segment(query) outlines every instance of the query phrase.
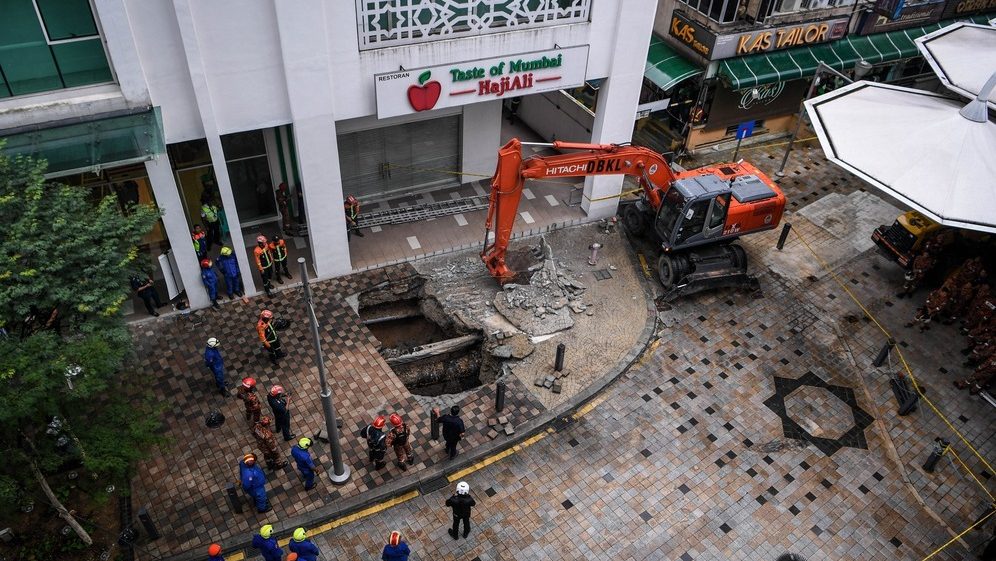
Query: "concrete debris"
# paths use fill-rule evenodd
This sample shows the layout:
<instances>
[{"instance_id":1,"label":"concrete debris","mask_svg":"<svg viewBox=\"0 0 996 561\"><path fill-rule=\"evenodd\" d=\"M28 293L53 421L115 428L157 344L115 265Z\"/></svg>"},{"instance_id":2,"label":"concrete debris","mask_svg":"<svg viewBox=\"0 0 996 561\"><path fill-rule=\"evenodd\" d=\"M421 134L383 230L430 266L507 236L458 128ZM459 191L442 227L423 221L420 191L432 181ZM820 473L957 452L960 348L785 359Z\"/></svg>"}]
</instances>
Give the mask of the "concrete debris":
<instances>
[{"instance_id":1,"label":"concrete debris","mask_svg":"<svg viewBox=\"0 0 996 561\"><path fill-rule=\"evenodd\" d=\"M561 266L552 258L552 251L544 238L540 238L540 245L530 248L534 256L542 259L542 264L529 268L530 275L528 284L507 283L501 292L496 295L492 303L499 312L511 323L523 331L535 336L557 332L572 327L571 313L584 313L587 308L583 302L583 297L587 287L578 280L580 273L574 275L567 269Z\"/></svg>"},{"instance_id":2,"label":"concrete debris","mask_svg":"<svg viewBox=\"0 0 996 561\"><path fill-rule=\"evenodd\" d=\"M507 359L512 357L512 348L507 345L499 345L491 350L491 355L497 358Z\"/></svg>"}]
</instances>

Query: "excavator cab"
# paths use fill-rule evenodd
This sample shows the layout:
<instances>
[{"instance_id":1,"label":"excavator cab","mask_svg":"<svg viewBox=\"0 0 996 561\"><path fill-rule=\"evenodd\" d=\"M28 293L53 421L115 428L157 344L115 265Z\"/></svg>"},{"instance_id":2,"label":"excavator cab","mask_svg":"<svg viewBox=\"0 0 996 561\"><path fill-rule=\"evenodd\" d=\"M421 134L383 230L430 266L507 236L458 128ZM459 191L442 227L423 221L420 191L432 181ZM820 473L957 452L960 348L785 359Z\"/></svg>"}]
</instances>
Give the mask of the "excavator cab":
<instances>
[{"instance_id":1,"label":"excavator cab","mask_svg":"<svg viewBox=\"0 0 996 561\"><path fill-rule=\"evenodd\" d=\"M713 175L701 175L678 181L664 196L655 221L655 230L666 252L710 243L723 236L728 211L730 204L731 191L728 183Z\"/></svg>"}]
</instances>

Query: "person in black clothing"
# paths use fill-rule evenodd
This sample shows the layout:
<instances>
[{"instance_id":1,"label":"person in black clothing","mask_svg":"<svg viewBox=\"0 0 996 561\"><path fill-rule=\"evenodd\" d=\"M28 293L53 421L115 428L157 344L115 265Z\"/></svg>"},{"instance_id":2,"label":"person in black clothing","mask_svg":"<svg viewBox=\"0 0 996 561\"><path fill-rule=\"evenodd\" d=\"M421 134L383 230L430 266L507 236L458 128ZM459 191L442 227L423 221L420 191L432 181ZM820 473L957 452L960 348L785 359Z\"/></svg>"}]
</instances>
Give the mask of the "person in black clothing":
<instances>
[{"instance_id":1,"label":"person in black clothing","mask_svg":"<svg viewBox=\"0 0 996 561\"><path fill-rule=\"evenodd\" d=\"M476 501L469 495L469 484L461 481L457 485L456 490L456 494L446 500L445 505L452 509L453 517L453 527L447 531L453 539L458 539L460 522L463 521L464 527L463 536L466 540L470 531L470 517L472 507L476 505Z\"/></svg>"},{"instance_id":2,"label":"person in black clothing","mask_svg":"<svg viewBox=\"0 0 996 561\"><path fill-rule=\"evenodd\" d=\"M444 440L446 444L446 451L450 459L453 459L457 454L456 448L458 443L464 435L465 431L465 424L459 416L460 410L459 406L453 406L450 410L450 414L439 416L438 421L441 427Z\"/></svg>"},{"instance_id":3,"label":"person in black clothing","mask_svg":"<svg viewBox=\"0 0 996 561\"><path fill-rule=\"evenodd\" d=\"M288 407L288 397L283 387L279 385L274 385L271 389L267 399L269 405L274 414L275 426L283 435L284 441L291 441L296 435L290 431L290 413Z\"/></svg>"},{"instance_id":4,"label":"person in black clothing","mask_svg":"<svg viewBox=\"0 0 996 561\"><path fill-rule=\"evenodd\" d=\"M142 299L149 314L158 317L157 307L158 308L163 306L156 290L152 279L146 275L133 275L130 280L131 287L140 298Z\"/></svg>"}]
</instances>

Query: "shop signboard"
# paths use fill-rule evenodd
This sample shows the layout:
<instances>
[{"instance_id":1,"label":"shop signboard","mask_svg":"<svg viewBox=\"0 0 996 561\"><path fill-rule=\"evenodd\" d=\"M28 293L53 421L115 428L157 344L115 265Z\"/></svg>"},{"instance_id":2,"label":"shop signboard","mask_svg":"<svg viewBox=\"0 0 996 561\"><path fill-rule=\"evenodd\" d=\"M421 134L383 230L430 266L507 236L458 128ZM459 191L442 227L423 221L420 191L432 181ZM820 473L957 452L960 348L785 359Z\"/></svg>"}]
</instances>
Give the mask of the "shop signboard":
<instances>
[{"instance_id":1,"label":"shop signboard","mask_svg":"<svg viewBox=\"0 0 996 561\"><path fill-rule=\"evenodd\" d=\"M942 15L942 19L954 18L993 11L996 11L996 0L948 0L944 11Z\"/></svg>"},{"instance_id":2,"label":"shop signboard","mask_svg":"<svg viewBox=\"0 0 996 561\"><path fill-rule=\"evenodd\" d=\"M906 28L924 26L940 20L945 7L944 2L935 2L925 4L901 6L898 15L892 19L888 17L875 12L865 12L857 31L857 35L864 35L887 32Z\"/></svg>"},{"instance_id":3,"label":"shop signboard","mask_svg":"<svg viewBox=\"0 0 996 561\"><path fill-rule=\"evenodd\" d=\"M710 60L714 60L713 51L717 36L702 25L690 19L680 12L674 10L669 28L669 34L698 55Z\"/></svg>"},{"instance_id":4,"label":"shop signboard","mask_svg":"<svg viewBox=\"0 0 996 561\"><path fill-rule=\"evenodd\" d=\"M905 0L877 0L873 6L873 12L890 20L897 19L905 6Z\"/></svg>"},{"instance_id":5,"label":"shop signboard","mask_svg":"<svg viewBox=\"0 0 996 561\"><path fill-rule=\"evenodd\" d=\"M795 114L808 88L807 80L794 80L796 81L767 84L743 90L731 90L721 83L717 84L714 100L711 105L711 110L707 117L706 130L729 127L734 124L757 121L771 117Z\"/></svg>"},{"instance_id":6,"label":"shop signboard","mask_svg":"<svg viewBox=\"0 0 996 561\"><path fill-rule=\"evenodd\" d=\"M718 36L715 41L711 59L715 60L763 53L804 46L808 46L840 39L847 33L848 18L844 17L822 21L796 24L749 31L735 34Z\"/></svg>"},{"instance_id":7,"label":"shop signboard","mask_svg":"<svg viewBox=\"0 0 996 561\"><path fill-rule=\"evenodd\" d=\"M492 58L383 73L374 76L378 119L448 107L577 87L584 84L587 65L589 45L582 45Z\"/></svg>"}]
</instances>

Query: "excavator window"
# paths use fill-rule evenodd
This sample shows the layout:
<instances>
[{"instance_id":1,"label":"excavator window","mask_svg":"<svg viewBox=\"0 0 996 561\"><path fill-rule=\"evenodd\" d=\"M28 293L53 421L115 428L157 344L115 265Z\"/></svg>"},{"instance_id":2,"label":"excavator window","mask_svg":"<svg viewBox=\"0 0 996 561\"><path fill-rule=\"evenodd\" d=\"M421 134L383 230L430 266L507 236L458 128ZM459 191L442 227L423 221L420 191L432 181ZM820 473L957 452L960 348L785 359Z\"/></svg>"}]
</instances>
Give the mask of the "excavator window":
<instances>
[{"instance_id":1,"label":"excavator window","mask_svg":"<svg viewBox=\"0 0 996 561\"><path fill-rule=\"evenodd\" d=\"M682 222L680 223L675 241L675 246L679 246L693 236L703 233L703 231L712 199L702 199L692 203L685 208Z\"/></svg>"},{"instance_id":2,"label":"excavator window","mask_svg":"<svg viewBox=\"0 0 996 561\"><path fill-rule=\"evenodd\" d=\"M659 237L663 240L671 240L674 229L678 223L685 205L685 199L678 190L673 188L668 190L664 197L656 219L655 228Z\"/></svg>"},{"instance_id":3,"label":"excavator window","mask_svg":"<svg viewBox=\"0 0 996 561\"><path fill-rule=\"evenodd\" d=\"M725 193L716 196L713 201L708 222L708 229L707 236L714 230L721 229L725 222L729 201L730 193Z\"/></svg>"}]
</instances>

